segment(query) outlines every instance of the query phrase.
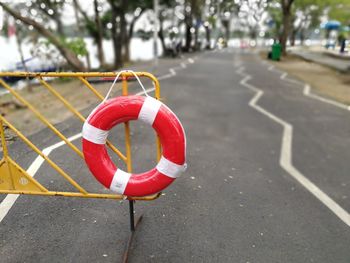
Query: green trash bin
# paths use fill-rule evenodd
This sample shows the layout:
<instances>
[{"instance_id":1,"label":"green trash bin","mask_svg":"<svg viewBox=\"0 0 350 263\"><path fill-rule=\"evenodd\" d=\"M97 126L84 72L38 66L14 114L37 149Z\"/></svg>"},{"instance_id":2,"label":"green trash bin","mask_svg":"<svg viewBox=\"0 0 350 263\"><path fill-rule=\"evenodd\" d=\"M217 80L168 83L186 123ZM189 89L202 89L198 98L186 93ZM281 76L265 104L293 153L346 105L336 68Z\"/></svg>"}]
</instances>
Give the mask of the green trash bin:
<instances>
[{"instance_id":1,"label":"green trash bin","mask_svg":"<svg viewBox=\"0 0 350 263\"><path fill-rule=\"evenodd\" d=\"M272 50L271 59L277 61L279 61L281 57L282 47L280 43L277 43L272 45Z\"/></svg>"}]
</instances>

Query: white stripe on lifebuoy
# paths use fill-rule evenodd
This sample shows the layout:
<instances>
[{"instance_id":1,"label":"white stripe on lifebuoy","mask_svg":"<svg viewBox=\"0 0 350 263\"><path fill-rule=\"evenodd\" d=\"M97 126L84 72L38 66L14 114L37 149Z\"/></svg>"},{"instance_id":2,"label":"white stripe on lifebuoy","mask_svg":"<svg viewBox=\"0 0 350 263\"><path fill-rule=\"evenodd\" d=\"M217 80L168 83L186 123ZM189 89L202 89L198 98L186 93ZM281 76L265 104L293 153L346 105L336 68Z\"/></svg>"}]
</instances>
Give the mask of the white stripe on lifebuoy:
<instances>
[{"instance_id":1,"label":"white stripe on lifebuoy","mask_svg":"<svg viewBox=\"0 0 350 263\"><path fill-rule=\"evenodd\" d=\"M162 156L159 162L156 167L157 170L161 173L169 177L173 178L177 178L182 172L186 170L187 166L187 164L179 165L170 161L163 156Z\"/></svg>"},{"instance_id":2,"label":"white stripe on lifebuoy","mask_svg":"<svg viewBox=\"0 0 350 263\"><path fill-rule=\"evenodd\" d=\"M152 126L160 107L162 104L160 101L155 99L151 97L146 97L139 114L138 119Z\"/></svg>"},{"instance_id":3,"label":"white stripe on lifebuoy","mask_svg":"<svg viewBox=\"0 0 350 263\"><path fill-rule=\"evenodd\" d=\"M115 173L112 181L110 187L110 189L118 193L119 194L124 194L125 189L129 180L131 176L131 174L124 171L120 169L117 169Z\"/></svg>"},{"instance_id":4,"label":"white stripe on lifebuoy","mask_svg":"<svg viewBox=\"0 0 350 263\"><path fill-rule=\"evenodd\" d=\"M91 142L98 144L105 144L108 136L109 131L106 131L95 127L88 123L86 120L83 126L82 133L83 138Z\"/></svg>"},{"instance_id":5,"label":"white stripe on lifebuoy","mask_svg":"<svg viewBox=\"0 0 350 263\"><path fill-rule=\"evenodd\" d=\"M150 97L134 96L122 96L107 101L98 106L88 118L84 125L83 132L82 146L85 160L91 172L101 184L119 194L132 197L153 195L160 192L173 182L186 168L186 141L184 129L175 114L162 103ZM160 141L164 155L155 168L141 174L134 174L125 172L117 168L111 159L106 148L105 144L109 130L116 124L138 119L151 125L161 139Z\"/></svg>"}]
</instances>

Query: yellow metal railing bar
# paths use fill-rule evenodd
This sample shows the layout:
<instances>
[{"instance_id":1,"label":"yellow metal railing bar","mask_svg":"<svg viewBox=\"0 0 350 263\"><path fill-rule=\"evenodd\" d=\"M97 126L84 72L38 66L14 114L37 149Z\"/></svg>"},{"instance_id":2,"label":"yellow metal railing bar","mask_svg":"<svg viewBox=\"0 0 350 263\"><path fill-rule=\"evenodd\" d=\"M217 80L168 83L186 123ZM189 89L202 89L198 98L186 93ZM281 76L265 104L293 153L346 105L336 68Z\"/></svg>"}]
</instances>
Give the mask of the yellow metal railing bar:
<instances>
[{"instance_id":1,"label":"yellow metal railing bar","mask_svg":"<svg viewBox=\"0 0 350 263\"><path fill-rule=\"evenodd\" d=\"M0 132L1 140L2 149L4 157L7 157L8 155L8 151L5 135L3 123L2 119L0 119L0 128L1 134Z\"/></svg>"},{"instance_id":2,"label":"yellow metal railing bar","mask_svg":"<svg viewBox=\"0 0 350 263\"><path fill-rule=\"evenodd\" d=\"M56 97L75 115L83 122L85 122L86 119L82 116L80 112L75 109L62 95L55 90L52 86L42 79L42 77L38 77L39 82ZM107 141L107 146L109 146L125 163L127 159L127 158L124 154L120 152L117 148L113 146L111 142L108 139Z\"/></svg>"},{"instance_id":3,"label":"yellow metal railing bar","mask_svg":"<svg viewBox=\"0 0 350 263\"><path fill-rule=\"evenodd\" d=\"M103 101L104 97L85 79L87 78L82 77L78 77L79 80L89 89L102 101ZM123 155L122 156L118 154L122 160L123 160L126 164L127 160L126 156L119 151L114 145L107 140L107 146L111 148L116 154L118 152Z\"/></svg>"},{"instance_id":4,"label":"yellow metal railing bar","mask_svg":"<svg viewBox=\"0 0 350 263\"><path fill-rule=\"evenodd\" d=\"M90 83L85 79L87 78L82 77L78 77L79 80L88 88L102 101L104 98Z\"/></svg>"},{"instance_id":5,"label":"yellow metal railing bar","mask_svg":"<svg viewBox=\"0 0 350 263\"><path fill-rule=\"evenodd\" d=\"M68 77L76 78L81 77L85 78L98 77L115 77L119 73L117 72L0 72L0 77L20 77L24 78L28 77L31 78L44 77L42 78L51 77ZM156 93L155 95L156 97L160 95L159 85L159 81L158 80L153 74L146 72L134 72L140 77L146 77L152 80L155 84L156 89ZM131 72L124 72L120 75L127 78L134 77L134 74Z\"/></svg>"},{"instance_id":6,"label":"yellow metal railing bar","mask_svg":"<svg viewBox=\"0 0 350 263\"><path fill-rule=\"evenodd\" d=\"M124 125L125 129L125 146L127 161L127 170L130 174L132 171L132 166L131 153L131 149L130 130L130 126L129 122L125 122ZM122 94L123 96L127 96L128 94L128 85L126 77L122 76Z\"/></svg>"},{"instance_id":7,"label":"yellow metal railing bar","mask_svg":"<svg viewBox=\"0 0 350 263\"><path fill-rule=\"evenodd\" d=\"M31 105L28 101L23 98L13 89L4 81L0 78L0 84L6 89L17 99L36 115L38 119L42 122L50 129L62 140L74 151L81 157L83 158L83 155L81 151L74 145L69 141L67 139L63 134L48 121L46 119L42 114Z\"/></svg>"},{"instance_id":8,"label":"yellow metal railing bar","mask_svg":"<svg viewBox=\"0 0 350 263\"><path fill-rule=\"evenodd\" d=\"M3 149L3 160L8 160L15 167L22 169L8 156L8 152L3 124L4 123L21 139L40 156L49 163L50 166L55 170L73 186L80 192L72 192L50 191L45 188L33 179L33 183L41 192L22 190L15 189L16 184L12 182L13 189L6 190L2 189L0 193L17 194L27 194L34 195L55 196L77 197L90 198L98 198L138 200L150 201L159 197L161 193L149 196L141 197L131 197L113 194L109 194L89 193L82 187L47 156L42 152L27 138L2 116L0 116L0 126L1 142ZM27 77L37 78L41 84L63 103L66 107L82 121L86 119L60 94L49 84L42 78L47 77L70 77L77 78L101 100L105 99L89 82L86 78L93 77L114 77L118 74L114 72L101 73L99 72L77 72L79 73L63 72L58 73L56 72L38 73L32 72L0 72L0 77L10 76L17 77ZM4 81L0 78L0 84L37 116L39 120L43 122L48 127L80 156L82 156L82 152L75 146L62 134L38 111L27 101L23 98ZM126 162L128 172L132 172L131 151L131 145L130 128L129 123L125 123L125 138L126 156L123 154L109 142L111 149L117 153L122 160ZM145 72L135 72L140 77L146 77L152 80L155 92L155 98L160 99L160 88L158 80L152 74ZM128 95L128 84L127 79L134 76L132 72L126 72L121 74L122 80L122 95ZM161 147L159 138L157 136L157 160L159 160L161 155Z\"/></svg>"},{"instance_id":9,"label":"yellow metal railing bar","mask_svg":"<svg viewBox=\"0 0 350 263\"><path fill-rule=\"evenodd\" d=\"M0 119L0 120L1 142L4 158L4 159L8 159L8 150L5 135L3 123L2 119ZM12 175L11 177L11 185L13 189L15 186ZM8 165L8 172L10 175L12 174L11 171L10 167Z\"/></svg>"},{"instance_id":10,"label":"yellow metal railing bar","mask_svg":"<svg viewBox=\"0 0 350 263\"><path fill-rule=\"evenodd\" d=\"M72 185L78 189L81 193L74 192L49 191L40 184L36 184L38 188L42 189L42 192L38 192L19 190L14 189L15 183L11 181L13 189L9 190L0 190L0 194L22 194L31 195L54 196L76 197L87 198L92 198L113 199L122 200L126 199L131 200L137 200L150 201L158 198L162 194L160 193L153 195L142 197L130 197L122 195L112 194L88 193L48 157L42 152L28 139L19 131L3 117L0 114L0 132L1 142L3 150L3 158L12 162L16 165L8 155L7 143L6 142L3 124L4 123L21 139L31 148L39 155L50 164L50 166L58 172L62 176ZM12 170L9 170L10 175Z\"/></svg>"},{"instance_id":11,"label":"yellow metal railing bar","mask_svg":"<svg viewBox=\"0 0 350 263\"><path fill-rule=\"evenodd\" d=\"M22 140L34 151L49 163L52 168L54 169L63 177L73 186L80 192L86 194L87 194L87 191L83 188L76 182L67 174L56 164L48 157L41 151L28 139L19 131L3 117L0 114L0 117L1 121L7 125L18 137ZM4 133L3 130L2 133Z\"/></svg>"},{"instance_id":12,"label":"yellow metal railing bar","mask_svg":"<svg viewBox=\"0 0 350 263\"><path fill-rule=\"evenodd\" d=\"M129 197L121 195L113 194L88 193L86 194L79 193L73 192L68 192L54 191L42 192L38 193L30 191L10 190L0 190L0 194L20 194L31 195L52 196L72 197L83 198L88 198L107 199L124 200L145 201L151 201L156 199L162 194L160 193L154 195L142 197Z\"/></svg>"}]
</instances>

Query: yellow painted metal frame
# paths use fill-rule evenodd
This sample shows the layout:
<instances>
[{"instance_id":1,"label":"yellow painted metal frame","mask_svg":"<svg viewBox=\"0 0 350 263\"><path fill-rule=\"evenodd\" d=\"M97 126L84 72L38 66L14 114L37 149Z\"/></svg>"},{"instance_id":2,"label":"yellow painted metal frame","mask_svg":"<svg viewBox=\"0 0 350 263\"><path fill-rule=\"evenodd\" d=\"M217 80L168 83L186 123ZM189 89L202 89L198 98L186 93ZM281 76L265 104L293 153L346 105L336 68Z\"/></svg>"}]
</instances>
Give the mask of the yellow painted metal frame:
<instances>
[{"instance_id":1,"label":"yellow painted metal frame","mask_svg":"<svg viewBox=\"0 0 350 263\"><path fill-rule=\"evenodd\" d=\"M3 152L3 157L0 161L0 194L21 194L51 196L79 197L84 198L93 198L140 200L148 201L153 200L159 197L161 193L150 196L142 197L130 197L122 195L112 194L89 193L45 154L41 151L24 135L18 130L4 117L0 115L0 135ZM26 72L0 72L0 85L2 86L19 101L24 105L42 122L73 150L76 154L83 158L83 153L58 130L32 105L15 90L4 81L1 77L9 77L36 78L42 86L52 93L58 100L81 121L85 121L83 115L77 110L59 93L47 82L43 79L47 77L67 77L79 79L101 102L104 98L91 84L87 79L91 77L115 77L119 72L107 72L103 73L99 72L48 72L44 73ZM7 144L5 136L4 125L11 129L15 134L35 152L40 156L69 183L78 191L76 192L65 192L51 191L43 186L35 179L31 176L9 156ZM132 173L131 139L129 122L124 123L125 130L125 145L126 153L124 154L120 151L108 140L106 145L121 158L126 164L128 172ZM152 74L145 72L136 72L137 76L149 78L153 83L155 90L155 95L156 99L160 99L160 87L158 79ZM120 75L122 82L122 95L128 95L128 79L135 76L130 72L124 72ZM161 155L161 145L158 137L156 138L157 156L158 161Z\"/></svg>"}]
</instances>

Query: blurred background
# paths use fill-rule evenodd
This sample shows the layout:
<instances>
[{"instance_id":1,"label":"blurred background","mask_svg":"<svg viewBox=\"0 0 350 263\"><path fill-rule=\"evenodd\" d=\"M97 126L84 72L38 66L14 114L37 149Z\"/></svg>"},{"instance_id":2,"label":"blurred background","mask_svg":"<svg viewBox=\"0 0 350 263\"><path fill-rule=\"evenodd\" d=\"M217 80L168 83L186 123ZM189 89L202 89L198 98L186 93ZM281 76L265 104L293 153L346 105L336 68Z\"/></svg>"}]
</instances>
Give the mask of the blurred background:
<instances>
[{"instance_id":1,"label":"blurred background","mask_svg":"<svg viewBox=\"0 0 350 263\"><path fill-rule=\"evenodd\" d=\"M174 1L166 0L118 0L32 0L0 1L0 59L0 70L5 71L21 70L28 71L44 71L67 70L83 71L92 70L115 70L124 66L132 61L153 59L159 56L176 57L186 52L196 52L215 48L236 47L244 48L267 47L280 42L284 55L287 47L312 47L316 50L325 49L346 54L349 44L350 0L179 0Z\"/></svg>"},{"instance_id":2,"label":"blurred background","mask_svg":"<svg viewBox=\"0 0 350 263\"><path fill-rule=\"evenodd\" d=\"M132 245L131 262L307 262L350 263L350 178L349 174L350 144L350 0L33 0L11 1L0 0L0 71L4 72L0 81L0 114L70 175L90 191L109 192L93 178L83 160L61 140L64 135L80 150L82 122L107 94L115 77L106 77L102 72L130 69L150 72L159 79L161 87L160 99L176 113L186 129L188 166L186 172L154 202L137 202L137 216L145 212L145 217ZM120 262L128 235L128 207L125 202L61 198L37 198L26 196L0 195L0 262ZM68 184L44 160L23 143L9 125L5 125L3 140L7 142L11 158L48 189L67 191ZM132 165L136 172L143 172L156 166L153 129L139 122L130 122L132 139ZM48 77L44 74L12 74L21 77L10 77L8 71L100 71L92 77ZM122 152L126 152L123 125L119 125L110 132L110 139ZM133 77L129 79L129 94L143 95L143 91ZM144 86L153 97L155 88L149 79L141 78ZM124 94L121 83L116 83L110 97ZM0 191L8 177L2 176L7 167L0 164ZM122 162L116 155L113 160L119 166ZM0 157L4 155L0 147Z\"/></svg>"}]
</instances>

